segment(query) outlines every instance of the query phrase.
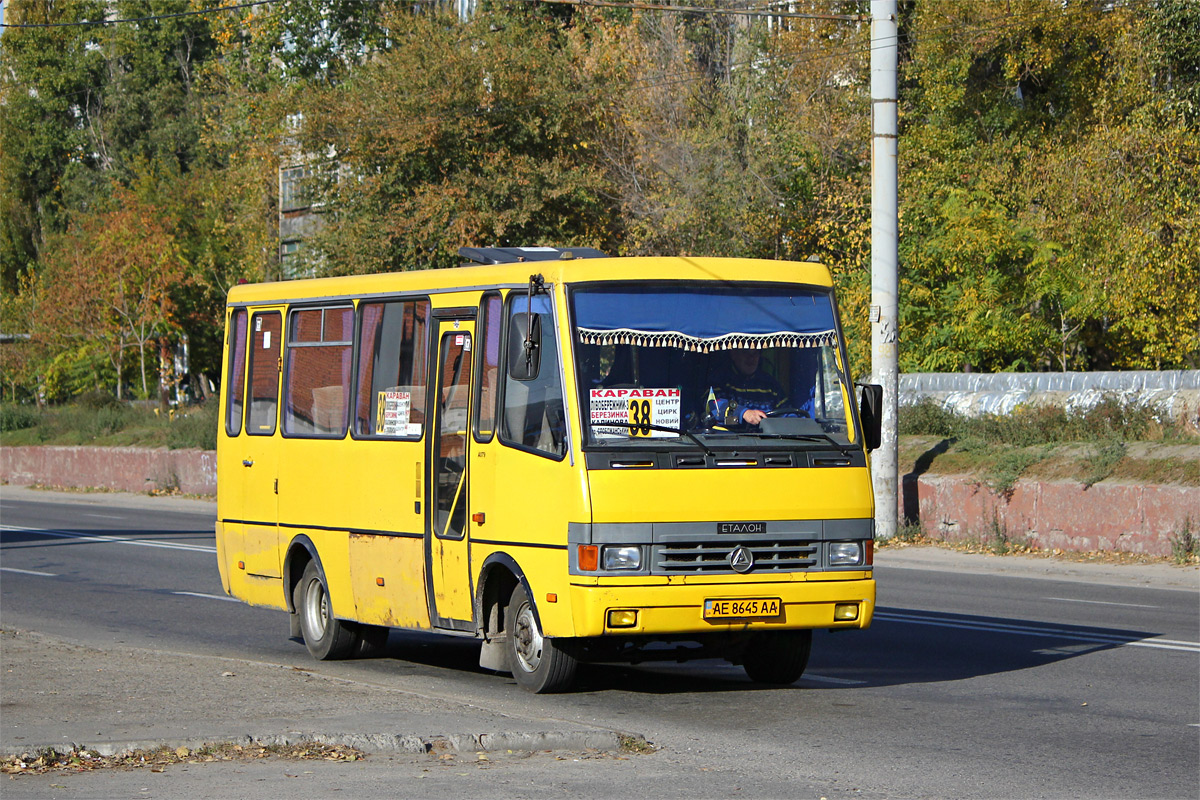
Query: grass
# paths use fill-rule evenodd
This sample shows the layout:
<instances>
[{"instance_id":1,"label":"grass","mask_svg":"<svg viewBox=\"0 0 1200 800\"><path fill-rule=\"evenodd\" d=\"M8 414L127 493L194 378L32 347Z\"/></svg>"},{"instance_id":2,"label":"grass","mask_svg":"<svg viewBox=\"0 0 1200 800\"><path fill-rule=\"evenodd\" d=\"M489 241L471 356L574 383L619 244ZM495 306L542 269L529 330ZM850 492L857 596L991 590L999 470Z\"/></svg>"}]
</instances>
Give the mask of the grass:
<instances>
[{"instance_id":1,"label":"grass","mask_svg":"<svg viewBox=\"0 0 1200 800\"><path fill-rule=\"evenodd\" d=\"M1010 414L966 417L929 400L899 409L898 429L901 436L901 465L907 472L975 475L999 494L1010 494L1018 479L1076 480L1089 487L1103 480L1190 485L1200 485L1200 461L1194 449L1200 445L1200 436L1156 406L1109 397L1090 410L1075 413L1056 407L1020 407Z\"/></svg>"},{"instance_id":2,"label":"grass","mask_svg":"<svg viewBox=\"0 0 1200 800\"><path fill-rule=\"evenodd\" d=\"M38 410L32 406L0 404L0 435L5 446L20 446L24 445L165 447L171 449L216 449L216 403L190 407L176 413L158 414L153 407L114 402L81 402Z\"/></svg>"}]
</instances>

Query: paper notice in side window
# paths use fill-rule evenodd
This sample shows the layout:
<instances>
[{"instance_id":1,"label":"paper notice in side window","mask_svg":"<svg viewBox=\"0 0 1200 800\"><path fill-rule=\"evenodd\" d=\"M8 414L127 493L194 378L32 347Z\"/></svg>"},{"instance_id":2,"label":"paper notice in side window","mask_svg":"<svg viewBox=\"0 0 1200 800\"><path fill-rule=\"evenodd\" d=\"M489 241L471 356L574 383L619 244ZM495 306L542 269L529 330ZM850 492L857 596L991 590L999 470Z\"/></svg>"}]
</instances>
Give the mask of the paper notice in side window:
<instances>
[{"instance_id":1,"label":"paper notice in side window","mask_svg":"<svg viewBox=\"0 0 1200 800\"><path fill-rule=\"evenodd\" d=\"M592 433L596 438L668 437L677 436L681 415L681 394L678 388L634 388L610 389L596 388L589 391L589 415ZM665 427L672 430L657 430Z\"/></svg>"},{"instance_id":2,"label":"paper notice in side window","mask_svg":"<svg viewBox=\"0 0 1200 800\"><path fill-rule=\"evenodd\" d=\"M402 391L389 391L385 390L377 393L376 435L403 436L413 435L411 428L416 427L419 436L420 426L410 426L411 402L411 393Z\"/></svg>"}]
</instances>

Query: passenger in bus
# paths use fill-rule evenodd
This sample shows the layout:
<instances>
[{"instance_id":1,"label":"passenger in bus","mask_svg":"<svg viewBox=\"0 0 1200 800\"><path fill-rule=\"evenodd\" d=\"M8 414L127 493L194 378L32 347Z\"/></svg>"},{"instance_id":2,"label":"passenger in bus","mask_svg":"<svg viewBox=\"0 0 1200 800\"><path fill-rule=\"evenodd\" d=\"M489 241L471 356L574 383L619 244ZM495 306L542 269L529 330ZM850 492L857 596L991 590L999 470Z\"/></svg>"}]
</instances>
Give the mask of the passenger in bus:
<instances>
[{"instance_id":1,"label":"passenger in bus","mask_svg":"<svg viewBox=\"0 0 1200 800\"><path fill-rule=\"evenodd\" d=\"M727 358L715 371L708 401L709 415L727 427L758 426L769 412L784 407L787 402L787 396L782 387L774 377L761 369L761 352L756 349L736 349L728 351Z\"/></svg>"}]
</instances>

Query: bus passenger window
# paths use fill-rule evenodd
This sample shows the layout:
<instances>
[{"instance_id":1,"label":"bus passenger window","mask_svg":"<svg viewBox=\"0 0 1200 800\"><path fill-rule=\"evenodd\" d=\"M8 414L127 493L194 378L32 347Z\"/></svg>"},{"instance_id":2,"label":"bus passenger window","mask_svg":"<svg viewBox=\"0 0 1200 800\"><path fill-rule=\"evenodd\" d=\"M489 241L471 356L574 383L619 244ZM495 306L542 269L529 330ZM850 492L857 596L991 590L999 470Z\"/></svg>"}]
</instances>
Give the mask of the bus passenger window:
<instances>
[{"instance_id":1,"label":"bus passenger window","mask_svg":"<svg viewBox=\"0 0 1200 800\"><path fill-rule=\"evenodd\" d=\"M353 326L353 308L347 307L293 310L290 318L285 385L283 426L284 434L290 436L314 436L340 438L345 435L350 392Z\"/></svg>"},{"instance_id":2,"label":"bus passenger window","mask_svg":"<svg viewBox=\"0 0 1200 800\"><path fill-rule=\"evenodd\" d=\"M246 427L247 433L253 435L273 435L276 426L279 379L279 359L281 348L282 315L278 312L254 313L252 321L252 336L250 354L250 396Z\"/></svg>"},{"instance_id":3,"label":"bus passenger window","mask_svg":"<svg viewBox=\"0 0 1200 800\"><path fill-rule=\"evenodd\" d=\"M501 326L501 299L498 294L485 295L481 307L482 322L479 336L482 346L479 386L475 399L476 405L474 418L476 440L482 442L490 441L495 429L496 400L499 374Z\"/></svg>"},{"instance_id":4,"label":"bus passenger window","mask_svg":"<svg viewBox=\"0 0 1200 800\"><path fill-rule=\"evenodd\" d=\"M527 381L515 380L504 370L503 412L501 422L501 439L505 443L535 450L557 458L563 456L567 452L566 428L557 332L547 295L533 297L532 312L541 316L540 368L536 377ZM508 296L509 337L517 336L511 315L529 310L529 300L527 294L514 292Z\"/></svg>"},{"instance_id":5,"label":"bus passenger window","mask_svg":"<svg viewBox=\"0 0 1200 800\"><path fill-rule=\"evenodd\" d=\"M427 354L429 319L429 303L426 299L387 302L359 303L359 350L354 435L359 438L419 438L423 433L428 369Z\"/></svg>"},{"instance_id":6,"label":"bus passenger window","mask_svg":"<svg viewBox=\"0 0 1200 800\"><path fill-rule=\"evenodd\" d=\"M233 312L230 324L229 351L228 357L229 373L226 377L227 392L226 433L230 436L238 436L242 428L243 399L245 386L245 371L247 316L245 309L238 309Z\"/></svg>"}]
</instances>

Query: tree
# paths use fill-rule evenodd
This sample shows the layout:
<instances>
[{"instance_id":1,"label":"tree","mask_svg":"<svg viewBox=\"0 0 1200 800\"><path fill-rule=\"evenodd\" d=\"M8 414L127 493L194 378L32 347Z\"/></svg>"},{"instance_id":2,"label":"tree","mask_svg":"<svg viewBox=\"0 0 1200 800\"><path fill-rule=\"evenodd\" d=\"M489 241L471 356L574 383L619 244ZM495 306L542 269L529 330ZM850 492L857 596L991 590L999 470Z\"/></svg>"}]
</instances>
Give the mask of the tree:
<instances>
[{"instance_id":1,"label":"tree","mask_svg":"<svg viewBox=\"0 0 1200 800\"><path fill-rule=\"evenodd\" d=\"M150 396L146 372L146 357L156 355L151 342L170 335L174 329L174 307L169 290L183 280L185 269L176 244L168 229L157 220L157 209L142 203L134 193L118 188L113 191L118 205L102 212L86 215L64 234L54 239L38 286L35 338L59 350L96 343L101 344L116 374L116 396L121 399L126 351L137 349L142 398Z\"/></svg>"},{"instance_id":2,"label":"tree","mask_svg":"<svg viewBox=\"0 0 1200 800\"><path fill-rule=\"evenodd\" d=\"M606 247L611 240L603 176L587 156L596 112L573 64L571 49L555 27L535 17L483 12L466 24L452 15L429 9L417 14L404 10L388 17L393 48L360 67L344 85L306 93L299 139L303 151L318 160L312 165L331 206L324 231L313 239L314 250L337 256L323 261L323 271L356 273L457 265L457 247L469 244L515 245L548 242Z\"/></svg>"},{"instance_id":3,"label":"tree","mask_svg":"<svg viewBox=\"0 0 1200 800\"><path fill-rule=\"evenodd\" d=\"M0 40L0 292L17 292L19 275L36 269L49 236L65 228L64 178L71 172L91 167L94 153L88 145L87 123L97 102L96 88L103 71L103 60L98 47L99 28L81 27L24 28L9 27ZM104 18L106 4L101 0L13 0L4 8L7 25L39 24Z\"/></svg>"}]
</instances>

